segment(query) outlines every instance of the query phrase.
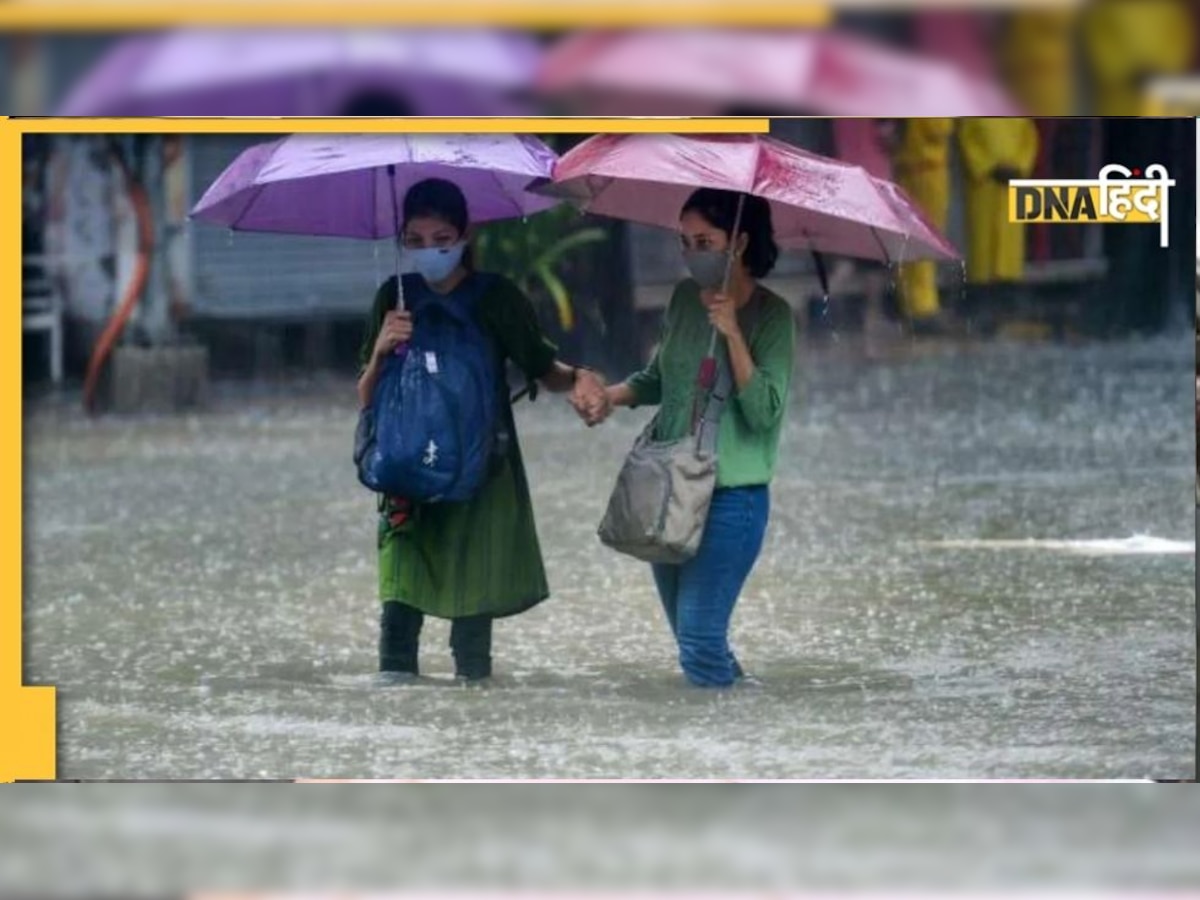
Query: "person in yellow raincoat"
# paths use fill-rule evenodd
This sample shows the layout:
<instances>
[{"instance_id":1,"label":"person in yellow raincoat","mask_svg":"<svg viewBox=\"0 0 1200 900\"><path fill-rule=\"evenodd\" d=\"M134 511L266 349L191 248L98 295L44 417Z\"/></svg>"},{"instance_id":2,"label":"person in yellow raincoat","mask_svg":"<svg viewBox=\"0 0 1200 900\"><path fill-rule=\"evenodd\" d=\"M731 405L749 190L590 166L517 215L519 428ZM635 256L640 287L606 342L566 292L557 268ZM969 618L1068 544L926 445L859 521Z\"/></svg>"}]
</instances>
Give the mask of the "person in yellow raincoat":
<instances>
[{"instance_id":1,"label":"person in yellow raincoat","mask_svg":"<svg viewBox=\"0 0 1200 900\"><path fill-rule=\"evenodd\" d=\"M903 120L894 152L893 165L898 184L908 193L939 230L945 230L949 205L949 163L950 143L955 121L949 118L913 118ZM903 263L900 274L901 291L899 301L901 313L916 332L941 331L936 262L931 261Z\"/></svg>"},{"instance_id":2,"label":"person in yellow raincoat","mask_svg":"<svg viewBox=\"0 0 1200 900\"><path fill-rule=\"evenodd\" d=\"M1062 117L1077 115L1077 46L1079 15L1076 9L1031 9L1018 10L1007 17L1001 41L999 62L1004 81L1014 99L1028 115L1038 117L1039 153L1034 170L1035 178L1051 172L1051 161L1061 130ZM1050 257L1050 225L1040 224L1031 227L1030 254L1036 260Z\"/></svg>"},{"instance_id":3,"label":"person in yellow raincoat","mask_svg":"<svg viewBox=\"0 0 1200 900\"><path fill-rule=\"evenodd\" d=\"M1084 10L1082 24L1085 51L1091 74L1097 115L1106 116L1135 116L1143 114L1146 100L1145 89L1153 78L1180 74L1188 70L1196 51L1196 23L1189 4L1195 0L1096 0Z\"/></svg>"},{"instance_id":4,"label":"person in yellow raincoat","mask_svg":"<svg viewBox=\"0 0 1200 900\"><path fill-rule=\"evenodd\" d=\"M1079 19L1078 12L1072 9L1025 9L1012 14L1007 21L1003 36L1000 59L1004 80L1013 97L1026 113L1038 117L1062 117L1076 115L1076 38Z\"/></svg>"},{"instance_id":5,"label":"person in yellow raincoat","mask_svg":"<svg viewBox=\"0 0 1200 900\"><path fill-rule=\"evenodd\" d=\"M959 144L966 177L966 205L968 232L966 263L968 285L975 286L1011 285L1023 279L1025 258L1025 228L1023 224L1008 222L1008 182L1012 179L1029 177L1035 164L1038 150L1038 133L1033 119L1022 117L1001 118L965 118L958 127Z\"/></svg>"}]
</instances>

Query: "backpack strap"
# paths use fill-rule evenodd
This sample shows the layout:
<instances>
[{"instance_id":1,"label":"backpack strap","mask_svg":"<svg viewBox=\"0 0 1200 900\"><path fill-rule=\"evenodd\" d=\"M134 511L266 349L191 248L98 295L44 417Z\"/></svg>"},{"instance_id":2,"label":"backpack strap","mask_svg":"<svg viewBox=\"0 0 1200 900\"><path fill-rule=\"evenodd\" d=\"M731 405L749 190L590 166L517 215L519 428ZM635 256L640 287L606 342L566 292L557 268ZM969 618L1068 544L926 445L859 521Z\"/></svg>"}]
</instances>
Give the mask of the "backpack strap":
<instances>
[{"instance_id":1,"label":"backpack strap","mask_svg":"<svg viewBox=\"0 0 1200 900\"><path fill-rule=\"evenodd\" d=\"M477 326L476 308L500 280L495 273L484 271L472 271L468 283L471 290L457 302L446 303L438 308L464 321L469 317L470 324ZM405 297L409 300L409 308L415 310L427 305L430 299L428 289L418 273L406 273L398 278L389 279L396 287L389 309L397 308L402 278ZM527 396L531 402L536 399L538 388L537 381L527 380L525 387L507 399L512 404ZM508 380L500 372L502 384ZM416 301L415 309L411 303Z\"/></svg>"}]
</instances>

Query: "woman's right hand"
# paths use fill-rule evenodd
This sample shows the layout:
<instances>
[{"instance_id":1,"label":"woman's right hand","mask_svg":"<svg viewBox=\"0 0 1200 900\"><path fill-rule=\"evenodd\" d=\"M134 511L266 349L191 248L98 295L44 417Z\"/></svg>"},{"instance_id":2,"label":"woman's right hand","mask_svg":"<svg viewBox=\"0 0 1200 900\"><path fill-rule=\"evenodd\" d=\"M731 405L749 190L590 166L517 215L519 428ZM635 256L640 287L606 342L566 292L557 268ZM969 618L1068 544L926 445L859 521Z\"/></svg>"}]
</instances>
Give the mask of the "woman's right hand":
<instances>
[{"instance_id":1,"label":"woman's right hand","mask_svg":"<svg viewBox=\"0 0 1200 900\"><path fill-rule=\"evenodd\" d=\"M374 351L375 358L379 359L391 352L398 346L410 340L413 332L413 327L411 315L408 311L392 310L386 313L380 332L375 344Z\"/></svg>"}]
</instances>

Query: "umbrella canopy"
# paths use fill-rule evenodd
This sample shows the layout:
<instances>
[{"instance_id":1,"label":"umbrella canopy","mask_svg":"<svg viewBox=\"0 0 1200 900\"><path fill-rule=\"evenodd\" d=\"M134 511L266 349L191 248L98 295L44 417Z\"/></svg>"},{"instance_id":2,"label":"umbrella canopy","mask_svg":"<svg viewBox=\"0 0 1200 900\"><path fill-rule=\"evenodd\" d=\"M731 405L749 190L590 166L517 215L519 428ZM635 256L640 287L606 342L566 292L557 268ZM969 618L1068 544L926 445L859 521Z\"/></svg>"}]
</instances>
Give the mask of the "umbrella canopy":
<instances>
[{"instance_id":1,"label":"umbrella canopy","mask_svg":"<svg viewBox=\"0 0 1200 900\"><path fill-rule=\"evenodd\" d=\"M997 84L967 73L948 63L892 49L876 42L831 31L785 31L679 29L618 32L583 32L559 42L545 57L537 81L540 90L552 94L580 91L594 93L613 92L631 99L655 96L668 106L676 98L703 99L718 105L749 105L829 115L891 117L1020 115L1020 111Z\"/></svg>"},{"instance_id":2,"label":"umbrella canopy","mask_svg":"<svg viewBox=\"0 0 1200 900\"><path fill-rule=\"evenodd\" d=\"M549 178L557 155L533 136L500 134L443 135L435 134L377 134L337 135L305 134L251 147L240 155L210 186L192 212L195 219L235 230L370 239L393 237L397 232L397 212L409 187L426 178L444 178L459 186L466 197L471 221L478 223L527 216L556 205L557 199L525 191L531 180Z\"/></svg>"},{"instance_id":3,"label":"umbrella canopy","mask_svg":"<svg viewBox=\"0 0 1200 900\"><path fill-rule=\"evenodd\" d=\"M672 229L677 228L681 208L695 188L708 187L757 195L770 201L776 240L782 246L892 262L919 259L959 259L958 251L919 214L902 191L855 166L807 152L777 140L754 135L703 136L642 134L638 135L599 135L584 142L558 160L551 183L539 185L537 190L569 199L589 212Z\"/></svg>"},{"instance_id":4,"label":"umbrella canopy","mask_svg":"<svg viewBox=\"0 0 1200 900\"><path fill-rule=\"evenodd\" d=\"M943 247L953 254L954 259L962 258L920 206L899 185L885 179L871 176L875 186L888 202L903 225L904 233L908 234L918 246ZM907 245L902 245L899 257L895 261L905 261L912 258Z\"/></svg>"},{"instance_id":5,"label":"umbrella canopy","mask_svg":"<svg viewBox=\"0 0 1200 900\"><path fill-rule=\"evenodd\" d=\"M73 87L57 116L269 116L339 115L360 96L389 97L419 115L501 115L520 111L502 95L530 87L542 55L538 45L528 34L483 30L190 30L137 36L122 41Z\"/></svg>"}]
</instances>

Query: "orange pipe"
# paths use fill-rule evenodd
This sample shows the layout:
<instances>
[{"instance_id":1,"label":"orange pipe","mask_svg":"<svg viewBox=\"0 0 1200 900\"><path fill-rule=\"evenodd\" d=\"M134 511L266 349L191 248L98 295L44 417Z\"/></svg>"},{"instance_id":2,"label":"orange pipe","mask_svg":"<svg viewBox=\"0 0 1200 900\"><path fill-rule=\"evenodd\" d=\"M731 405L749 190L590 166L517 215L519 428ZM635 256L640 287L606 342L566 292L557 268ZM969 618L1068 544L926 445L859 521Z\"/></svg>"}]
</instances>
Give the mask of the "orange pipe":
<instances>
[{"instance_id":1,"label":"orange pipe","mask_svg":"<svg viewBox=\"0 0 1200 900\"><path fill-rule=\"evenodd\" d=\"M118 156L118 162L125 177L126 185L138 224L139 241L138 253L134 275L120 303L96 342L86 372L83 390L83 400L85 412L94 413L95 394L104 365L120 337L135 308L142 298L148 278L150 260L154 242L152 214L145 189L134 177L128 165Z\"/></svg>"}]
</instances>

